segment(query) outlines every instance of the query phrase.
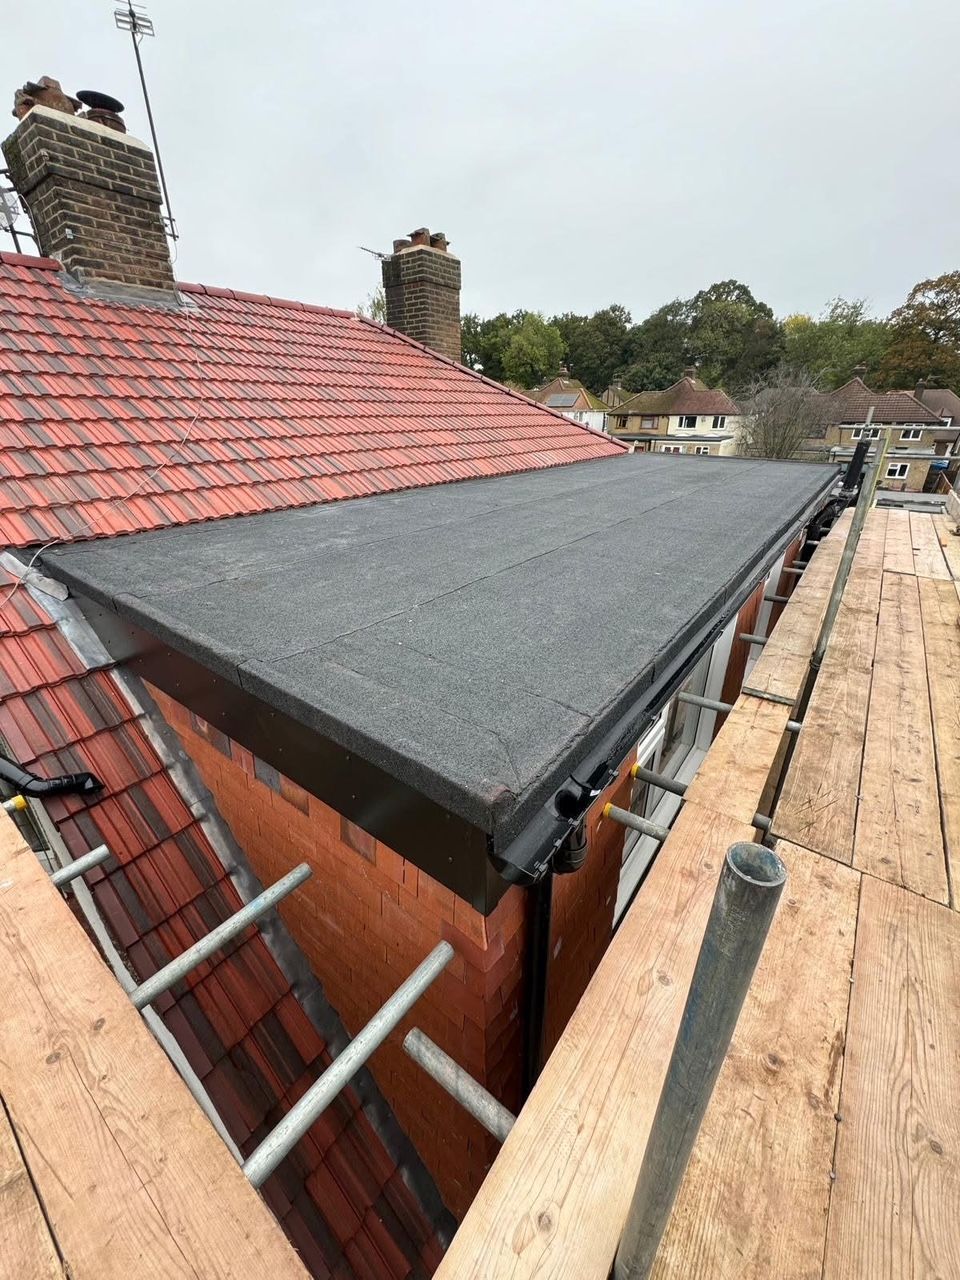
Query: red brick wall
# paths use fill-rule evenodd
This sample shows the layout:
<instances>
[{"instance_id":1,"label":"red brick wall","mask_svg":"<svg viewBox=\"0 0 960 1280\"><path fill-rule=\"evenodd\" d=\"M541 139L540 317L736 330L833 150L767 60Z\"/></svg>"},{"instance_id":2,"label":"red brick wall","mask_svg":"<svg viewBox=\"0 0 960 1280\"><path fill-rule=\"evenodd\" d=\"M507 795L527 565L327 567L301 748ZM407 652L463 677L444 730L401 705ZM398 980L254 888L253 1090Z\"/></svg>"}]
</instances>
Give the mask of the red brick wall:
<instances>
[{"instance_id":1,"label":"red brick wall","mask_svg":"<svg viewBox=\"0 0 960 1280\"><path fill-rule=\"evenodd\" d=\"M499 1146L404 1054L400 1043L409 1027L416 1024L514 1111L519 1104L523 1007L521 994L527 897L520 888L511 888L493 913L485 918L447 889L292 782L256 761L249 751L207 726L157 689L150 691L196 765L259 879L269 884L302 860L314 867L314 875L280 907L284 920L307 955L332 1004L353 1036L441 938L451 942L457 956L369 1064L399 1123L433 1175L451 1212L462 1217L495 1156Z\"/></svg>"}]
</instances>

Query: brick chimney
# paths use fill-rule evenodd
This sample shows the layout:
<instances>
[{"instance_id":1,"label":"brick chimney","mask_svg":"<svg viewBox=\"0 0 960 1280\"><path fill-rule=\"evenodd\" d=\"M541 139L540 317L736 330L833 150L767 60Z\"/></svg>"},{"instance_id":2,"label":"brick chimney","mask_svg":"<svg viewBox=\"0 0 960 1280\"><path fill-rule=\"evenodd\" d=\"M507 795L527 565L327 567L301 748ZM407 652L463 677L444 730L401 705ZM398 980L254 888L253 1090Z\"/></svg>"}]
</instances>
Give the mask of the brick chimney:
<instances>
[{"instance_id":1,"label":"brick chimney","mask_svg":"<svg viewBox=\"0 0 960 1280\"><path fill-rule=\"evenodd\" d=\"M1 146L15 187L29 213L42 254L58 259L79 282L111 285L149 297L175 297L175 283L161 211L161 197L153 153L144 143L126 134L118 114L93 110L83 117L72 113L81 103L48 89L57 82L45 79L37 85L29 84L18 92L14 114L21 117L19 125ZM26 93L46 84L46 95Z\"/></svg>"},{"instance_id":2,"label":"brick chimney","mask_svg":"<svg viewBox=\"0 0 960 1280\"><path fill-rule=\"evenodd\" d=\"M461 280L460 260L448 251L448 242L442 233L431 234L425 227L410 233L409 239L394 240L393 253L382 261L382 275L385 294L387 324L455 361L461 362L460 294Z\"/></svg>"}]
</instances>

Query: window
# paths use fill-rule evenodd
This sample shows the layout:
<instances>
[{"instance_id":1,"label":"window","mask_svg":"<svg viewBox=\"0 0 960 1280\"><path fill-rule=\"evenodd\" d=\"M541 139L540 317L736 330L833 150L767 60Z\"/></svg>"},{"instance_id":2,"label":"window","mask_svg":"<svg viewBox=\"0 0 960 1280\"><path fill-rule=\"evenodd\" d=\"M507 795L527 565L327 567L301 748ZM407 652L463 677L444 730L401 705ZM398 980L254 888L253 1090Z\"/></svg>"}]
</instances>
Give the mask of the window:
<instances>
[{"instance_id":1,"label":"window","mask_svg":"<svg viewBox=\"0 0 960 1280\"><path fill-rule=\"evenodd\" d=\"M909 463L896 463L888 466L886 473L886 478L891 479L903 479L907 477L909 470Z\"/></svg>"},{"instance_id":2,"label":"window","mask_svg":"<svg viewBox=\"0 0 960 1280\"><path fill-rule=\"evenodd\" d=\"M697 425L697 415L680 415L678 423L678 428L686 430L695 430Z\"/></svg>"},{"instance_id":3,"label":"window","mask_svg":"<svg viewBox=\"0 0 960 1280\"><path fill-rule=\"evenodd\" d=\"M725 416L721 415L713 416L712 429L715 430L723 430L726 422Z\"/></svg>"},{"instance_id":4,"label":"window","mask_svg":"<svg viewBox=\"0 0 960 1280\"><path fill-rule=\"evenodd\" d=\"M917 427L904 428L900 432L900 439L904 441L908 440L917 441L922 439L922 429Z\"/></svg>"},{"instance_id":5,"label":"window","mask_svg":"<svg viewBox=\"0 0 960 1280\"><path fill-rule=\"evenodd\" d=\"M863 438L871 440L875 440L880 438L881 430L879 427L856 427L851 430L851 439L856 440Z\"/></svg>"},{"instance_id":6,"label":"window","mask_svg":"<svg viewBox=\"0 0 960 1280\"><path fill-rule=\"evenodd\" d=\"M665 444L661 446L661 452L666 453L672 453L679 454L684 452L683 446Z\"/></svg>"},{"instance_id":7,"label":"window","mask_svg":"<svg viewBox=\"0 0 960 1280\"><path fill-rule=\"evenodd\" d=\"M696 445L693 452L698 455L710 455L710 447L707 445Z\"/></svg>"},{"instance_id":8,"label":"window","mask_svg":"<svg viewBox=\"0 0 960 1280\"><path fill-rule=\"evenodd\" d=\"M642 416L641 421L641 429L648 430L653 430L656 426L656 416Z\"/></svg>"}]
</instances>

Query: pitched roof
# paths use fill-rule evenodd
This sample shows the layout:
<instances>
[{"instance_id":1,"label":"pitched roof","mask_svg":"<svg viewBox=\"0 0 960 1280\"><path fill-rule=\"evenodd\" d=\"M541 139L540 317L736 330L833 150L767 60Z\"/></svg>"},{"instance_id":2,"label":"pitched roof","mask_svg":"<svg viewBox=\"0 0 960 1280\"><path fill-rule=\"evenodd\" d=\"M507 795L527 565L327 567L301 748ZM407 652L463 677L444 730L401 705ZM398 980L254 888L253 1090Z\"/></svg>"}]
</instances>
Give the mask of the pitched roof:
<instances>
[{"instance_id":1,"label":"pitched roof","mask_svg":"<svg viewBox=\"0 0 960 1280\"><path fill-rule=\"evenodd\" d=\"M912 393L905 391L878 392L869 388L859 376L855 376L847 383L833 391L817 394L824 411L824 421L832 424L865 423L869 410L873 409L872 423L880 424L909 423L936 423L940 421L939 415L919 401Z\"/></svg>"},{"instance_id":2,"label":"pitched roof","mask_svg":"<svg viewBox=\"0 0 960 1280\"><path fill-rule=\"evenodd\" d=\"M720 388L709 388L702 380L686 375L664 390L639 392L608 412L618 417L638 414L647 415L683 415L687 414L736 416L742 412L734 400Z\"/></svg>"},{"instance_id":3,"label":"pitched roof","mask_svg":"<svg viewBox=\"0 0 960 1280\"><path fill-rule=\"evenodd\" d=\"M560 409L576 407L585 410L600 412L606 412L606 406L601 399L595 396L578 380L560 375L539 387L526 393L532 399L541 404ZM577 400L582 400L582 404L578 405Z\"/></svg>"},{"instance_id":4,"label":"pitched roof","mask_svg":"<svg viewBox=\"0 0 960 1280\"><path fill-rule=\"evenodd\" d=\"M242 902L208 834L217 815L209 800L202 820L192 812L180 784L144 729L151 713L131 700L127 683L107 667L83 658L70 642L85 625L70 603L49 607L0 564L0 743L30 770L46 777L89 768L106 784L93 797L68 794L46 798L44 807L73 858L104 842L114 858L85 876L97 906L141 982L241 907ZM233 1140L247 1156L332 1059L329 1046L302 1007L262 932L254 931L226 949L217 961L197 969L154 1005L204 1085ZM354 1252L379 1258L385 1228L404 1263L381 1261L371 1275L420 1275L433 1269L443 1251L437 1235L371 1121L379 1112L350 1088L341 1093L264 1188L265 1197L313 1275L342 1274ZM336 1205L320 1175L350 1191L360 1181L370 1197L357 1216L334 1220ZM336 1014L326 1005L330 1028L337 1026Z\"/></svg>"},{"instance_id":5,"label":"pitched roof","mask_svg":"<svg viewBox=\"0 0 960 1280\"><path fill-rule=\"evenodd\" d=\"M955 439L960 428L960 395L948 388L926 388L917 397L926 407L942 418L948 418L952 421L949 427L943 422L941 429L935 432L935 439L939 441L951 441Z\"/></svg>"},{"instance_id":6,"label":"pitched roof","mask_svg":"<svg viewBox=\"0 0 960 1280\"><path fill-rule=\"evenodd\" d=\"M519 472L611 455L622 446L443 358L411 340L352 313L203 286L179 285L189 305L180 309L98 300L75 289L54 260L0 253L0 543L17 545L124 533L471 478Z\"/></svg>"}]
</instances>

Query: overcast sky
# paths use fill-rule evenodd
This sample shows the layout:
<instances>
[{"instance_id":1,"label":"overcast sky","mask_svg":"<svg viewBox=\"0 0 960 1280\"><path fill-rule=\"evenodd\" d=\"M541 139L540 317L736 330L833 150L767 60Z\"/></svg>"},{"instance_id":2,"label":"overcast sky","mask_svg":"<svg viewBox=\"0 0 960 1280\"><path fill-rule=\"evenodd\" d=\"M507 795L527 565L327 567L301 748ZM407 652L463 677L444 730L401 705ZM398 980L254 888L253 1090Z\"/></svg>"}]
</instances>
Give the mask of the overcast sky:
<instances>
[{"instance_id":1,"label":"overcast sky","mask_svg":"<svg viewBox=\"0 0 960 1280\"><path fill-rule=\"evenodd\" d=\"M378 263L357 246L381 249L419 225L446 232L463 263L463 310L488 314L520 307L588 312L617 300L640 319L659 304L725 278L739 277L780 314L819 310L830 296L866 297L881 314L899 303L915 281L960 267L960 166L957 162L960 8L955 0L550 0L488 0L483 4L410 5L382 0L150 0L158 37L144 42L144 54L173 208L180 230L178 277L344 307L357 305L379 281ZM149 137L129 39L114 29L111 0L47 0L5 6L0 47L0 102L26 79L51 74L69 91L94 87L124 99L130 132Z\"/></svg>"}]
</instances>

